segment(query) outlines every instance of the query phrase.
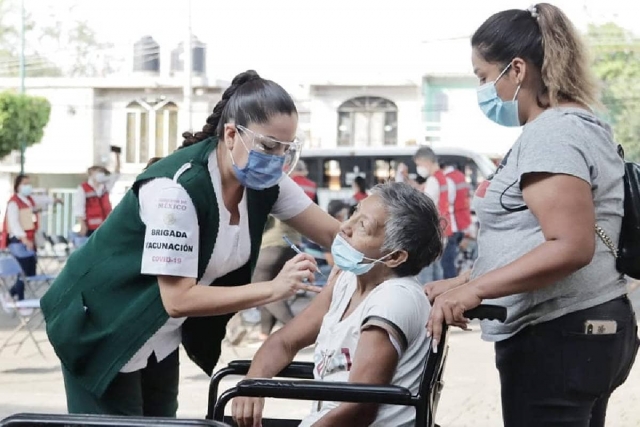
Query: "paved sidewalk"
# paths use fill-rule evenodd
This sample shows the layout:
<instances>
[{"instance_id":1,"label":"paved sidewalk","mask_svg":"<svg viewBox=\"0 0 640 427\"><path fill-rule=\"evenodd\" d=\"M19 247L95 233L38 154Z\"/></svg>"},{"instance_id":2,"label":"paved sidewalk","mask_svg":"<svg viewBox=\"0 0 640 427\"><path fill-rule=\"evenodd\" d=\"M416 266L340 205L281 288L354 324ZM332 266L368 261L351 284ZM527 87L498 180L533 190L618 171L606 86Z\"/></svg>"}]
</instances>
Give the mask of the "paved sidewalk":
<instances>
[{"instance_id":1,"label":"paved sidewalk","mask_svg":"<svg viewBox=\"0 0 640 427\"><path fill-rule=\"evenodd\" d=\"M450 336L450 351L445 377L445 387L438 411L437 421L444 427L493 427L501 425L498 376L493 364L493 353L491 344L480 341L478 327L474 326L472 332L454 331ZM10 350L5 350L0 356L0 418L19 412L65 412L65 401L62 377L58 362L50 346L44 343L46 359L37 354L33 345L29 343L16 355ZM206 414L207 402L208 378L182 353L179 417L202 418ZM640 364L637 364L625 385L614 394L609 407L608 427L625 427L640 426ZM308 411L311 405L304 402L267 401L266 416L303 417ZM258 343L233 348L226 346L223 350L221 365L233 359L250 359L258 347ZM310 360L312 349L307 349L299 356L300 360ZM0 343L7 335L7 324L0 331ZM44 331L37 331L38 337L45 339ZM233 383L232 379L223 384L223 389Z\"/></svg>"}]
</instances>

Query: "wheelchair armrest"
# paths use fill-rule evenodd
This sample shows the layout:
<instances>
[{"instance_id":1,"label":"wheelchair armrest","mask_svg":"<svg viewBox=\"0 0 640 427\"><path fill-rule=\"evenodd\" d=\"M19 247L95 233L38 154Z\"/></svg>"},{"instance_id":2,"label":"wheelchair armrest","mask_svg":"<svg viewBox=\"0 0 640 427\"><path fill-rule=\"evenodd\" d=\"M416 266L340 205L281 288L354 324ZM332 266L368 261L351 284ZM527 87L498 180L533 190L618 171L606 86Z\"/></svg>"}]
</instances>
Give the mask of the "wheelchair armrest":
<instances>
[{"instance_id":1,"label":"wheelchair armrest","mask_svg":"<svg viewBox=\"0 0 640 427\"><path fill-rule=\"evenodd\" d=\"M313 372L314 364L310 362L300 362L294 361L277 374L274 377L304 379L313 379L314 377ZM233 374L230 373L226 375L246 375L250 367L251 360L234 360L229 363L227 367L234 370Z\"/></svg>"},{"instance_id":2,"label":"wheelchair armrest","mask_svg":"<svg viewBox=\"0 0 640 427\"><path fill-rule=\"evenodd\" d=\"M229 363L228 366L214 373L211 379L209 389L207 419L212 419L213 415L213 411L217 401L219 384L224 377L232 375L236 375L243 376L247 374L251 364L251 360L234 360ZM309 362L296 362L294 361L282 370L276 377L303 379L314 379L313 373L314 364Z\"/></svg>"},{"instance_id":3,"label":"wheelchair armrest","mask_svg":"<svg viewBox=\"0 0 640 427\"><path fill-rule=\"evenodd\" d=\"M280 398L285 399L330 401L375 403L414 406L414 401L411 392L404 387L392 386L387 386L342 382L306 381L286 381L266 379L246 379L236 385L237 395L244 396Z\"/></svg>"},{"instance_id":4,"label":"wheelchair armrest","mask_svg":"<svg viewBox=\"0 0 640 427\"><path fill-rule=\"evenodd\" d=\"M265 379L248 379L240 382L234 387L224 392L215 404L214 408L209 411L212 420L223 420L225 407L231 399L239 396L256 397L262 397L311 401L316 400L361 403L372 403L411 406L416 406L418 401L407 388L395 386L383 386L343 382L303 381L288 381Z\"/></svg>"}]
</instances>

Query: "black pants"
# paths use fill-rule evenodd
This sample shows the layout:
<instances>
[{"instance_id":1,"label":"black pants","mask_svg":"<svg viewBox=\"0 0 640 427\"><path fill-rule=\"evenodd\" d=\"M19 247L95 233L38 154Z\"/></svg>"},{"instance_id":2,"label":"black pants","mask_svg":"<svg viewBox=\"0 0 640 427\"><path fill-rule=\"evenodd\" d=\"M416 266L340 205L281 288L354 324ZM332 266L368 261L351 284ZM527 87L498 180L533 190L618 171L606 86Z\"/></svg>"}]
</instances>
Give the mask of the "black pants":
<instances>
[{"instance_id":1,"label":"black pants","mask_svg":"<svg viewBox=\"0 0 640 427\"><path fill-rule=\"evenodd\" d=\"M509 339L496 343L496 364L500 374L504 427L604 427L607 405L611 393L627 379L638 349L637 323L629 299L624 296L595 307L569 314L551 321L528 327ZM586 320L616 320L618 329L615 334L601 335L585 334L585 324Z\"/></svg>"},{"instance_id":2,"label":"black pants","mask_svg":"<svg viewBox=\"0 0 640 427\"><path fill-rule=\"evenodd\" d=\"M273 280L281 270L286 262L297 254L289 247L274 246L262 248L259 255L253 277L253 282L261 282ZM294 317L289 305L286 301L277 301L260 307L261 317L261 332L266 335L270 334L278 320L284 325Z\"/></svg>"},{"instance_id":3,"label":"black pants","mask_svg":"<svg viewBox=\"0 0 640 427\"><path fill-rule=\"evenodd\" d=\"M63 366L63 372L67 402L68 412L72 414L96 414L134 416L165 417L175 417L178 405L179 361L179 352L177 350L158 363L154 354L150 357L147 365L144 369L129 373L119 373L101 397L97 397L88 392Z\"/></svg>"}]
</instances>

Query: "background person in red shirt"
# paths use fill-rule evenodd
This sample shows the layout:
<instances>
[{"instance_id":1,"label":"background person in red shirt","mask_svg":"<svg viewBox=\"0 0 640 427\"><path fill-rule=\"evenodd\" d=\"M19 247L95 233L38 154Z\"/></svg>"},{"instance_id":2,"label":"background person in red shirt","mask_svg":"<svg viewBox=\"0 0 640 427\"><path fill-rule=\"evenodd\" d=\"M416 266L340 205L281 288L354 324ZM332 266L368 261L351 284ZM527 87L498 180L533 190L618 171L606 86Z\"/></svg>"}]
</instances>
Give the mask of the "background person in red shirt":
<instances>
[{"instance_id":1,"label":"background person in red shirt","mask_svg":"<svg viewBox=\"0 0 640 427\"><path fill-rule=\"evenodd\" d=\"M115 153L116 163L114 172L110 174L109 170L102 166L93 166L88 169L88 179L78 187L74 199L74 214L80 224L80 230L79 235L82 237L88 237L105 221L112 209L109 195L120 175L120 155L119 148L112 147L112 151Z\"/></svg>"},{"instance_id":2,"label":"background person in red shirt","mask_svg":"<svg viewBox=\"0 0 640 427\"><path fill-rule=\"evenodd\" d=\"M448 182L444 172L440 167L437 157L433 150L429 147L424 146L419 148L414 156L414 160L418 175L426 179L425 183L421 185L409 178L407 168L403 165L399 168L403 181L416 188L420 189L436 204L439 214L442 219L443 237L448 238L452 236L452 231L449 219L450 210L449 207L449 191ZM444 275L442 263L440 258L428 266L424 268L418 276L418 280L424 284L443 279Z\"/></svg>"},{"instance_id":3,"label":"background person in red shirt","mask_svg":"<svg viewBox=\"0 0 640 427\"><path fill-rule=\"evenodd\" d=\"M356 204L368 197L367 187L365 178L361 176L357 176L354 180L352 185L355 192L353 198Z\"/></svg>"},{"instance_id":4,"label":"background person in red shirt","mask_svg":"<svg viewBox=\"0 0 640 427\"><path fill-rule=\"evenodd\" d=\"M460 251L459 246L462 240L465 236L465 231L470 227L472 222L471 211L469 200L469 193L470 187L464 174L452 165L448 165L443 170L448 186L448 211L447 220L451 229L451 234L448 238L442 255L441 262L444 279L455 278L458 274L456 263L457 258Z\"/></svg>"},{"instance_id":5,"label":"background person in red shirt","mask_svg":"<svg viewBox=\"0 0 640 427\"><path fill-rule=\"evenodd\" d=\"M290 175L294 182L300 186L307 195L314 203L318 204L317 189L317 184L308 178L308 170L306 164L303 160L298 160L297 164L295 165L294 169Z\"/></svg>"}]
</instances>

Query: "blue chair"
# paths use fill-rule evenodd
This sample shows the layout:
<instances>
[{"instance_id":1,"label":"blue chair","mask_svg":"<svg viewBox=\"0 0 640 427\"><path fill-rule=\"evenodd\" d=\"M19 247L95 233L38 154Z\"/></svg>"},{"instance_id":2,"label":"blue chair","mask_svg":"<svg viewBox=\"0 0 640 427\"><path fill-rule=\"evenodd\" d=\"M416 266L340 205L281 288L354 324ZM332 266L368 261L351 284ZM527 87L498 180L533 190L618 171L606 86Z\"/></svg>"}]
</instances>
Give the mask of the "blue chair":
<instances>
[{"instance_id":1,"label":"blue chair","mask_svg":"<svg viewBox=\"0 0 640 427\"><path fill-rule=\"evenodd\" d=\"M29 338L33 341L39 353L44 357L44 354L33 332L42 324L44 320L40 314L40 302L39 298L33 298L20 301L13 301L8 295L11 286L20 278L25 282L25 286L29 286L30 282L30 278L26 278L19 263L12 255L5 253L0 256L0 288L8 296L2 298L1 305L5 312L17 315L18 319L20 323L4 341L0 347L0 354L5 348L16 345L16 354L25 342ZM24 331L22 339L16 342L11 341Z\"/></svg>"},{"instance_id":2,"label":"blue chair","mask_svg":"<svg viewBox=\"0 0 640 427\"><path fill-rule=\"evenodd\" d=\"M36 296L36 291L44 285L49 285L55 280L56 276L47 274L38 274L31 276L26 276L19 263L16 258L23 258L33 255L34 253L21 244L9 244L8 251L9 256L8 259L2 259L0 267L0 276L5 275L14 275L25 283L25 287L31 292L34 297Z\"/></svg>"}]
</instances>

